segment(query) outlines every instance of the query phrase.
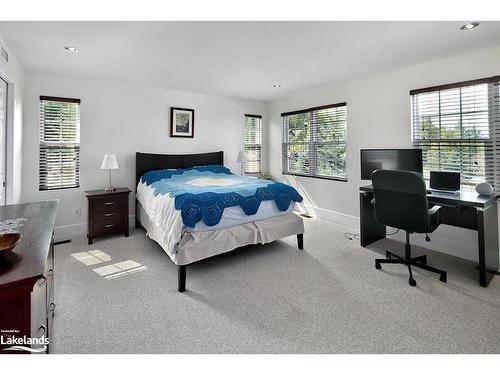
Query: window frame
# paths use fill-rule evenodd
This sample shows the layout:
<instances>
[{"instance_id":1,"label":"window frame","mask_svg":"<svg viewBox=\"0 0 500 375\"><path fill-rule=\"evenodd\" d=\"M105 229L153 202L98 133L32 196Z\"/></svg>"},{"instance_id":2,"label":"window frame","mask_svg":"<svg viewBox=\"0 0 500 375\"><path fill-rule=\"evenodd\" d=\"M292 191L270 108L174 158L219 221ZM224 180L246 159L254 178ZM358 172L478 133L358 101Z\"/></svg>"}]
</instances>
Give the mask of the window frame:
<instances>
[{"instance_id":1,"label":"window frame","mask_svg":"<svg viewBox=\"0 0 500 375\"><path fill-rule=\"evenodd\" d=\"M80 140L80 108L81 100L76 98L61 97L53 96L45 96L41 95L39 99L39 128L38 151L38 191L43 192L58 190L76 189L80 189L80 153L81 149ZM76 157L77 159L75 165L75 174L76 184L71 186L61 186L50 188L42 186L42 175L41 171L42 161L42 147L55 142L45 141L42 140L45 134L46 128L44 123L42 133L42 114L41 110L43 101L48 101L64 103L72 103L78 105L78 110L77 123L75 124L77 141L73 142L60 142L74 145L69 147L77 148ZM45 164L47 170L48 168L48 160L45 158Z\"/></svg>"},{"instance_id":2,"label":"window frame","mask_svg":"<svg viewBox=\"0 0 500 375\"><path fill-rule=\"evenodd\" d=\"M347 171L347 149L348 145L347 128L347 102L340 102L337 103L313 107L305 109L281 113L282 121L282 174L303 177L330 180L342 182L348 182ZM316 138L317 134L317 130L312 129L315 124L317 128L317 123L314 119L315 113L321 110L335 108L339 108L340 107L345 107L346 117L345 123L346 129L346 134L345 141L334 141L318 142ZM317 174L318 149L317 145L325 145L328 144L345 144L346 155L345 158L345 177L339 176L329 176ZM309 146L309 163L313 162L313 168L314 174L308 174L297 172L290 172L285 167L286 163L289 159L285 156L287 152L287 146L291 144L303 144ZM309 119L311 126L311 130L309 136L309 140L305 142L289 142L288 136L286 133L285 125L286 117L305 113L309 113Z\"/></svg>"},{"instance_id":3,"label":"window frame","mask_svg":"<svg viewBox=\"0 0 500 375\"><path fill-rule=\"evenodd\" d=\"M258 176L262 175L262 137L262 115L250 114L245 114L245 131L244 135L245 139L244 142L244 151L246 155L247 150L247 146L252 147L259 150L259 154L258 163L259 168L258 172L247 172L246 167L247 169L247 161L244 165L243 175ZM246 128L248 119L256 119L259 121L260 133L260 138L258 143L246 143L246 136L247 130Z\"/></svg>"}]
</instances>

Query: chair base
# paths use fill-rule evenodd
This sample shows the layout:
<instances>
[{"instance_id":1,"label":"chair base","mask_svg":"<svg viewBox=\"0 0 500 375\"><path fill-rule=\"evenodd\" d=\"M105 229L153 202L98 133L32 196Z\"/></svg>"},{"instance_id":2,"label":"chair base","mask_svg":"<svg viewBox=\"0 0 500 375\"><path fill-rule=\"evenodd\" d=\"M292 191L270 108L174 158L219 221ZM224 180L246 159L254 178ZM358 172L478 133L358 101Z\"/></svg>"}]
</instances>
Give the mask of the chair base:
<instances>
[{"instance_id":1,"label":"chair base","mask_svg":"<svg viewBox=\"0 0 500 375\"><path fill-rule=\"evenodd\" d=\"M440 275L439 281L443 282L447 282L447 272L427 265L427 259L426 255L419 256L411 258L411 257L404 258L390 251L386 251L386 259L375 259L375 265L376 269L381 269L381 264L385 263L398 264L404 264L408 266L410 276L409 279L409 285L416 286L417 284L412 274L411 267L412 266L432 272ZM409 254L409 245L407 245L408 249L407 251Z\"/></svg>"}]
</instances>

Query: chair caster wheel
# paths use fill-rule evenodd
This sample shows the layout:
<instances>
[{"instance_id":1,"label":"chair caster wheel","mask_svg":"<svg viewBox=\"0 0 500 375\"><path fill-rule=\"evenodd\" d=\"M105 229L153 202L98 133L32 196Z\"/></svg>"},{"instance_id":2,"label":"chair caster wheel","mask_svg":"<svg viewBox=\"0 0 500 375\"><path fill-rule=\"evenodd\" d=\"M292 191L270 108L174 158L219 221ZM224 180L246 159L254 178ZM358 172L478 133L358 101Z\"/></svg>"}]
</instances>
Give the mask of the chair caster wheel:
<instances>
[{"instance_id":1,"label":"chair caster wheel","mask_svg":"<svg viewBox=\"0 0 500 375\"><path fill-rule=\"evenodd\" d=\"M446 283L447 281L447 275L441 275L439 279L441 282Z\"/></svg>"},{"instance_id":2,"label":"chair caster wheel","mask_svg":"<svg viewBox=\"0 0 500 375\"><path fill-rule=\"evenodd\" d=\"M375 264L375 268L379 270L381 269L381 265L377 262Z\"/></svg>"},{"instance_id":3,"label":"chair caster wheel","mask_svg":"<svg viewBox=\"0 0 500 375\"><path fill-rule=\"evenodd\" d=\"M416 279L410 278L409 281L409 285L412 286L416 286L417 284L415 280Z\"/></svg>"}]
</instances>

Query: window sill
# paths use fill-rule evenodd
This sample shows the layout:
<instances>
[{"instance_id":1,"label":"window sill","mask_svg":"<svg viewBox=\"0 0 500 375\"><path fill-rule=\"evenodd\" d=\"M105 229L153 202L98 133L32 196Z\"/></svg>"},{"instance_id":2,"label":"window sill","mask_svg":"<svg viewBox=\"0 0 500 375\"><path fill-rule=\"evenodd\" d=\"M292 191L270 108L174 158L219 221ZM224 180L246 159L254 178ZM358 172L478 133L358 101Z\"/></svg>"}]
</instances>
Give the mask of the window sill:
<instances>
[{"instance_id":1,"label":"window sill","mask_svg":"<svg viewBox=\"0 0 500 375\"><path fill-rule=\"evenodd\" d=\"M80 186L73 186L69 187L53 188L44 189L40 189L39 187L39 191L42 192L58 191L63 190L72 190L70 189L79 190L80 188Z\"/></svg>"},{"instance_id":2,"label":"window sill","mask_svg":"<svg viewBox=\"0 0 500 375\"><path fill-rule=\"evenodd\" d=\"M319 176L315 176L302 174L294 173L288 173L282 172L283 175L290 175L299 177L303 177L312 178L329 180L341 182L348 182L348 179L346 178L339 177Z\"/></svg>"}]
</instances>

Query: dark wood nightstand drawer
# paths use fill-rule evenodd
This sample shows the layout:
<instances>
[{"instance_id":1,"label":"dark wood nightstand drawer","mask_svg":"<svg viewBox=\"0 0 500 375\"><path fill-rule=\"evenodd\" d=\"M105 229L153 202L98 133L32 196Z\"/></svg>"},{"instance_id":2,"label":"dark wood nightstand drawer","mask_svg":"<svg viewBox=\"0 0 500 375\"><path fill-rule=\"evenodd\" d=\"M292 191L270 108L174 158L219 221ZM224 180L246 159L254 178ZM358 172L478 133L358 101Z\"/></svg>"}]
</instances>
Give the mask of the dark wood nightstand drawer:
<instances>
[{"instance_id":1,"label":"dark wood nightstand drawer","mask_svg":"<svg viewBox=\"0 0 500 375\"><path fill-rule=\"evenodd\" d=\"M123 210L128 200L128 196L119 196L115 197L103 198L98 198L94 199L93 211L96 213L108 211L112 211L116 212L119 210Z\"/></svg>"},{"instance_id":2,"label":"dark wood nightstand drawer","mask_svg":"<svg viewBox=\"0 0 500 375\"><path fill-rule=\"evenodd\" d=\"M88 215L88 241L91 245L95 237L111 234L124 233L128 237L128 217L129 213L128 208L128 197L131 190L127 188L119 188L109 193L103 190L85 191L87 197L89 206Z\"/></svg>"},{"instance_id":3,"label":"dark wood nightstand drawer","mask_svg":"<svg viewBox=\"0 0 500 375\"><path fill-rule=\"evenodd\" d=\"M98 236L117 233L120 233L124 231L125 224L122 219L119 221L109 221L97 222L93 223L93 226L92 230L93 234L97 237Z\"/></svg>"},{"instance_id":4,"label":"dark wood nightstand drawer","mask_svg":"<svg viewBox=\"0 0 500 375\"><path fill-rule=\"evenodd\" d=\"M125 212L125 209L122 205L121 207L109 208L110 209L100 210L95 210L93 216L94 221L97 222L112 221L114 222L119 221L123 221Z\"/></svg>"}]
</instances>

